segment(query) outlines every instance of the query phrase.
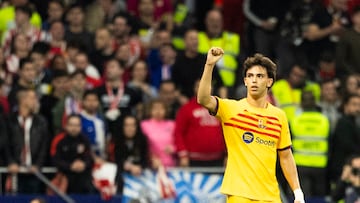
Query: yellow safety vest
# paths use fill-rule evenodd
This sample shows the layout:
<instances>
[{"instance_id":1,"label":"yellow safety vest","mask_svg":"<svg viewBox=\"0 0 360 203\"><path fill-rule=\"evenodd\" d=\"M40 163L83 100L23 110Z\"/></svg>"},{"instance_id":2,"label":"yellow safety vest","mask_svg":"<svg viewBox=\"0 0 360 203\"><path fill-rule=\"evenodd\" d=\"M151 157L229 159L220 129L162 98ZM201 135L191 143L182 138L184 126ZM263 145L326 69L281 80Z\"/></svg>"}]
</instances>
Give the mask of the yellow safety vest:
<instances>
[{"instance_id":1,"label":"yellow safety vest","mask_svg":"<svg viewBox=\"0 0 360 203\"><path fill-rule=\"evenodd\" d=\"M304 112L294 118L290 123L292 135L293 154L295 161L298 166L312 167L319 168L325 168L327 164L328 158L328 139L330 130L329 121L327 117L323 115L319 112Z\"/></svg>"},{"instance_id":2,"label":"yellow safety vest","mask_svg":"<svg viewBox=\"0 0 360 203\"><path fill-rule=\"evenodd\" d=\"M238 66L237 58L240 52L240 38L238 34L233 33L224 31L221 38L209 39L205 32L199 32L198 36L199 40L198 51L201 53L206 54L210 48L214 46L221 47L225 52L223 57L216 64L219 69L219 73L223 82L225 86L231 87L235 85L236 73Z\"/></svg>"},{"instance_id":3,"label":"yellow safety vest","mask_svg":"<svg viewBox=\"0 0 360 203\"><path fill-rule=\"evenodd\" d=\"M316 83L310 82L306 82L305 88L301 89L293 89L290 85L287 80L283 79L276 81L272 87L271 86L271 91L275 99L276 105L282 109L283 110L284 110L287 116L288 120L292 120L296 114L296 112L300 105L301 97L302 90L306 91L310 91L314 94L316 101L320 101L320 94L321 90L319 85Z\"/></svg>"}]
</instances>

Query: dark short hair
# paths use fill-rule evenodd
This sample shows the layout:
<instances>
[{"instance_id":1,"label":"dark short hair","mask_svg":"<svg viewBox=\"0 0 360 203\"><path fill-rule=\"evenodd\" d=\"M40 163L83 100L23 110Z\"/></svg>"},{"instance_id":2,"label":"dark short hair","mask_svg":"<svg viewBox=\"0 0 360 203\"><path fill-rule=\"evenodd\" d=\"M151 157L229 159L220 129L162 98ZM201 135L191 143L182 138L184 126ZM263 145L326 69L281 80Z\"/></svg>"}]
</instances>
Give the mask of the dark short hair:
<instances>
[{"instance_id":1,"label":"dark short hair","mask_svg":"<svg viewBox=\"0 0 360 203\"><path fill-rule=\"evenodd\" d=\"M52 80L62 77L68 77L69 75L67 71L63 70L56 70L52 71Z\"/></svg>"},{"instance_id":2,"label":"dark short hair","mask_svg":"<svg viewBox=\"0 0 360 203\"><path fill-rule=\"evenodd\" d=\"M88 89L90 90L86 90L83 95L82 99L84 99L88 96L90 95L94 95L99 99L97 92L95 89Z\"/></svg>"},{"instance_id":3,"label":"dark short hair","mask_svg":"<svg viewBox=\"0 0 360 203\"><path fill-rule=\"evenodd\" d=\"M27 57L25 58L21 58L19 62L19 70L22 70L25 64L29 63L33 63L34 62L30 59L32 58Z\"/></svg>"},{"instance_id":4,"label":"dark short hair","mask_svg":"<svg viewBox=\"0 0 360 203\"><path fill-rule=\"evenodd\" d=\"M84 70L80 70L79 69L75 70L72 74L71 72L70 77L71 79L78 75L82 75L85 79L86 78L86 74Z\"/></svg>"},{"instance_id":5,"label":"dark short hair","mask_svg":"<svg viewBox=\"0 0 360 203\"><path fill-rule=\"evenodd\" d=\"M353 9L352 11L353 15L354 15L360 12L360 5L356 5Z\"/></svg>"},{"instance_id":6,"label":"dark short hair","mask_svg":"<svg viewBox=\"0 0 360 203\"><path fill-rule=\"evenodd\" d=\"M276 71L277 67L275 63L269 58L259 53L254 54L256 55L247 58L244 63L243 68L243 77L246 77L246 74L249 69L254 66L260 66L266 69L268 77L273 79L274 83L276 79Z\"/></svg>"},{"instance_id":7,"label":"dark short hair","mask_svg":"<svg viewBox=\"0 0 360 203\"><path fill-rule=\"evenodd\" d=\"M15 11L20 11L27 14L29 18L32 16L32 12L33 12L31 8L29 7L31 6L25 5L20 5L15 7Z\"/></svg>"}]
</instances>

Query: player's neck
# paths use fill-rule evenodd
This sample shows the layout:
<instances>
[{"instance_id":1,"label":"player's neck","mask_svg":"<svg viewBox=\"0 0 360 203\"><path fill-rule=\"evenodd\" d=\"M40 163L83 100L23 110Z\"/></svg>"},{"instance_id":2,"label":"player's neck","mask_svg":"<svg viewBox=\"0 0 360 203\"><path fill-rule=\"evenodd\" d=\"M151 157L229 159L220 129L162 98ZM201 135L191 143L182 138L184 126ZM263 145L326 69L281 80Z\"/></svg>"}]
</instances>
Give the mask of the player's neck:
<instances>
[{"instance_id":1,"label":"player's neck","mask_svg":"<svg viewBox=\"0 0 360 203\"><path fill-rule=\"evenodd\" d=\"M262 97L256 98L249 96L248 95L246 99L249 104L254 107L259 108L266 108L268 103L266 97Z\"/></svg>"}]
</instances>

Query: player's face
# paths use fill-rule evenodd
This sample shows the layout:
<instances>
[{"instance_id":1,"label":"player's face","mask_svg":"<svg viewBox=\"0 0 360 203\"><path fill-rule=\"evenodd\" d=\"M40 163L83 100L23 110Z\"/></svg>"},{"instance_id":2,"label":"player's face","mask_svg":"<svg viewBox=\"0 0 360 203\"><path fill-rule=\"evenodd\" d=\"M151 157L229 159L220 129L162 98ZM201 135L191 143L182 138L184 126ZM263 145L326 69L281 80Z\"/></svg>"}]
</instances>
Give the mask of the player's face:
<instances>
[{"instance_id":1,"label":"player's face","mask_svg":"<svg viewBox=\"0 0 360 203\"><path fill-rule=\"evenodd\" d=\"M260 66L254 66L250 68L249 68L245 75L244 82L247 88L248 96L250 96L254 98L258 98L263 97L267 95L267 91L273 82L273 79L268 77L268 75L266 69Z\"/></svg>"}]
</instances>

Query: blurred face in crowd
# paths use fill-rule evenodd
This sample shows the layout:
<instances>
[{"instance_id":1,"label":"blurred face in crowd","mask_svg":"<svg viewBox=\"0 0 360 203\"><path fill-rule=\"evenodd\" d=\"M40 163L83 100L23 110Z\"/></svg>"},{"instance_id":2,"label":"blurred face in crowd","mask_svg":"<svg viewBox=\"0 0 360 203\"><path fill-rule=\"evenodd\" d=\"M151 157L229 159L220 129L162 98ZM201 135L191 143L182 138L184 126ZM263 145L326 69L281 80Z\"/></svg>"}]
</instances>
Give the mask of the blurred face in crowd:
<instances>
[{"instance_id":1,"label":"blurred face in crowd","mask_svg":"<svg viewBox=\"0 0 360 203\"><path fill-rule=\"evenodd\" d=\"M161 83L159 90L159 98L168 105L170 105L174 103L176 99L176 88L174 83L171 82Z\"/></svg>"},{"instance_id":2,"label":"blurred face in crowd","mask_svg":"<svg viewBox=\"0 0 360 203\"><path fill-rule=\"evenodd\" d=\"M165 30L159 30L161 31L157 31L154 36L153 40L154 40L155 47L159 47L164 44L171 43L171 35L169 31Z\"/></svg>"},{"instance_id":3,"label":"blurred face in crowd","mask_svg":"<svg viewBox=\"0 0 360 203\"><path fill-rule=\"evenodd\" d=\"M16 25L20 27L28 23L29 23L30 16L26 13L20 10L16 10L15 15L15 21Z\"/></svg>"},{"instance_id":4,"label":"blurred face in crowd","mask_svg":"<svg viewBox=\"0 0 360 203\"><path fill-rule=\"evenodd\" d=\"M35 81L37 74L37 72L35 68L33 63L29 62L28 62L24 64L22 69L19 72L20 79L29 84L33 83Z\"/></svg>"},{"instance_id":5,"label":"blurred face in crowd","mask_svg":"<svg viewBox=\"0 0 360 203\"><path fill-rule=\"evenodd\" d=\"M75 62L75 58L76 56L79 52L80 51L79 48L75 47L70 47L72 46L68 47L67 47L66 51L69 61L73 63Z\"/></svg>"},{"instance_id":6,"label":"blurred face in crowd","mask_svg":"<svg viewBox=\"0 0 360 203\"><path fill-rule=\"evenodd\" d=\"M344 105L344 113L347 115L351 115L355 116L360 114L360 96L355 95L357 96L352 96L348 102Z\"/></svg>"},{"instance_id":7,"label":"blurred face in crowd","mask_svg":"<svg viewBox=\"0 0 360 203\"><path fill-rule=\"evenodd\" d=\"M24 91L20 91L18 94L19 104L20 108L22 108L30 110L30 112L36 113L38 111L39 105L38 97L37 96L35 90L26 90Z\"/></svg>"},{"instance_id":8,"label":"blurred face in crowd","mask_svg":"<svg viewBox=\"0 0 360 203\"><path fill-rule=\"evenodd\" d=\"M349 179L353 186L359 187L360 185L360 157L356 157L352 159L351 164L351 173Z\"/></svg>"},{"instance_id":9,"label":"blurred face in crowd","mask_svg":"<svg viewBox=\"0 0 360 203\"><path fill-rule=\"evenodd\" d=\"M51 35L53 41L60 41L64 39L65 31L65 29L63 23L59 21L55 22L51 25L51 26L49 31Z\"/></svg>"},{"instance_id":10,"label":"blurred face in crowd","mask_svg":"<svg viewBox=\"0 0 360 203\"><path fill-rule=\"evenodd\" d=\"M113 80L119 80L121 77L123 73L123 70L120 64L117 60L113 59L113 60L108 61L106 65L105 72L106 80L112 81Z\"/></svg>"},{"instance_id":11,"label":"blurred face in crowd","mask_svg":"<svg viewBox=\"0 0 360 203\"><path fill-rule=\"evenodd\" d=\"M303 109L312 109L316 108L316 103L315 98L312 92L308 91L305 92L304 91L301 99L301 105Z\"/></svg>"},{"instance_id":12,"label":"blurred face in crowd","mask_svg":"<svg viewBox=\"0 0 360 203\"><path fill-rule=\"evenodd\" d=\"M337 87L334 81L330 81L321 85L321 97L323 101L327 102L332 103L338 100Z\"/></svg>"},{"instance_id":13,"label":"blurred face in crowd","mask_svg":"<svg viewBox=\"0 0 360 203\"><path fill-rule=\"evenodd\" d=\"M86 89L86 80L85 76L79 73L79 74L74 75L71 79L71 88L76 91L82 91Z\"/></svg>"},{"instance_id":14,"label":"blurred face in crowd","mask_svg":"<svg viewBox=\"0 0 360 203\"><path fill-rule=\"evenodd\" d=\"M210 11L209 11L206 17L205 23L206 25L207 31L210 36L217 36L222 33L223 27L223 20L221 12L216 10L212 10Z\"/></svg>"},{"instance_id":15,"label":"blurred face in crowd","mask_svg":"<svg viewBox=\"0 0 360 203\"><path fill-rule=\"evenodd\" d=\"M61 6L58 2L52 1L50 3L49 1L48 10L48 18L50 22L53 21L57 20L61 20L64 13L64 8L63 10L62 4Z\"/></svg>"},{"instance_id":16,"label":"blurred face in crowd","mask_svg":"<svg viewBox=\"0 0 360 203\"><path fill-rule=\"evenodd\" d=\"M98 96L95 94L88 94L83 100L83 107L88 113L92 115L97 113L98 109L99 109L99 105L100 105Z\"/></svg>"},{"instance_id":17,"label":"blurred face in crowd","mask_svg":"<svg viewBox=\"0 0 360 203\"><path fill-rule=\"evenodd\" d=\"M107 29L101 28L97 30L95 34L95 46L97 50L102 50L108 47L109 46L111 46L111 34Z\"/></svg>"},{"instance_id":18,"label":"blurred face in crowd","mask_svg":"<svg viewBox=\"0 0 360 203\"><path fill-rule=\"evenodd\" d=\"M40 53L34 52L32 53L31 53L30 57L33 62L35 68L37 72L37 73L41 73L43 69L44 68L45 68L46 61L46 57Z\"/></svg>"},{"instance_id":19,"label":"blurred face in crowd","mask_svg":"<svg viewBox=\"0 0 360 203\"><path fill-rule=\"evenodd\" d=\"M128 35L130 31L130 27L127 24L127 20L123 17L119 16L114 19L113 27L114 35L114 36L120 38L121 38Z\"/></svg>"},{"instance_id":20,"label":"blurred face in crowd","mask_svg":"<svg viewBox=\"0 0 360 203\"><path fill-rule=\"evenodd\" d=\"M75 116L70 116L72 117L68 118L65 128L66 128L66 132L71 136L75 137L79 135L81 131L82 126L81 121L81 119L79 117Z\"/></svg>"},{"instance_id":21,"label":"blurred face in crowd","mask_svg":"<svg viewBox=\"0 0 360 203\"><path fill-rule=\"evenodd\" d=\"M57 77L53 79L51 83L54 89L54 91L58 92L60 96L61 95L65 95L66 91L67 93L68 87L68 82L69 80L67 76L63 76L61 77Z\"/></svg>"},{"instance_id":22,"label":"blurred face in crowd","mask_svg":"<svg viewBox=\"0 0 360 203\"><path fill-rule=\"evenodd\" d=\"M162 102L157 101L153 103L152 102L150 113L151 118L155 119L156 120L163 120L165 118L166 114L166 105Z\"/></svg>"},{"instance_id":23,"label":"blurred face in crowd","mask_svg":"<svg viewBox=\"0 0 360 203\"><path fill-rule=\"evenodd\" d=\"M16 40L14 42L14 47L16 51L29 51L30 47L30 43L27 37L25 37L27 36L23 34L19 34L12 40Z\"/></svg>"},{"instance_id":24,"label":"blurred face in crowd","mask_svg":"<svg viewBox=\"0 0 360 203\"><path fill-rule=\"evenodd\" d=\"M190 30L192 31L188 31L185 35L184 42L185 40L185 47L186 51L189 51L193 53L197 53L198 51L198 32L195 30Z\"/></svg>"},{"instance_id":25,"label":"blurred face in crowd","mask_svg":"<svg viewBox=\"0 0 360 203\"><path fill-rule=\"evenodd\" d=\"M67 21L72 25L76 25L79 26L83 25L84 21L84 14L83 10L79 7L75 7L71 9L70 9L66 17L67 17Z\"/></svg>"},{"instance_id":26,"label":"blurred face in crowd","mask_svg":"<svg viewBox=\"0 0 360 203\"><path fill-rule=\"evenodd\" d=\"M65 59L62 55L58 55L54 56L52 64L52 67L51 68L55 70L65 70L66 72L67 68L67 67Z\"/></svg>"},{"instance_id":27,"label":"blurred face in crowd","mask_svg":"<svg viewBox=\"0 0 360 203\"><path fill-rule=\"evenodd\" d=\"M116 53L116 59L117 59L122 62L126 63L129 60L130 56L130 46L127 44L122 44L118 49Z\"/></svg>"},{"instance_id":28,"label":"blurred face in crowd","mask_svg":"<svg viewBox=\"0 0 360 203\"><path fill-rule=\"evenodd\" d=\"M131 116L128 116L124 118L123 124L123 128L125 137L129 139L133 138L136 134L137 128L137 123L136 118Z\"/></svg>"},{"instance_id":29,"label":"blurred face in crowd","mask_svg":"<svg viewBox=\"0 0 360 203\"><path fill-rule=\"evenodd\" d=\"M358 76L352 75L351 75L347 78L346 83L346 90L348 93L355 94L357 93L357 90L359 86L359 81Z\"/></svg>"},{"instance_id":30,"label":"blurred face in crowd","mask_svg":"<svg viewBox=\"0 0 360 203\"><path fill-rule=\"evenodd\" d=\"M299 65L295 65L292 69L289 75L289 81L293 88L300 88L304 86L305 85L306 75L306 71L298 66Z\"/></svg>"},{"instance_id":31,"label":"blurred face in crowd","mask_svg":"<svg viewBox=\"0 0 360 203\"><path fill-rule=\"evenodd\" d=\"M133 80L138 81L145 82L147 77L148 72L148 68L146 63L145 62L140 60L141 61L138 61L134 64L132 72L132 76Z\"/></svg>"},{"instance_id":32,"label":"blurred face in crowd","mask_svg":"<svg viewBox=\"0 0 360 203\"><path fill-rule=\"evenodd\" d=\"M80 53L78 54L77 54L75 58L75 62L74 64L77 69L84 70L85 72L85 70L89 64L88 58L86 54L84 53Z\"/></svg>"},{"instance_id":33,"label":"blurred face in crowd","mask_svg":"<svg viewBox=\"0 0 360 203\"><path fill-rule=\"evenodd\" d=\"M168 44L167 44L160 46L160 57L163 63L168 65L174 63L174 61L176 57L176 52L172 46Z\"/></svg>"},{"instance_id":34,"label":"blurred face in crowd","mask_svg":"<svg viewBox=\"0 0 360 203\"><path fill-rule=\"evenodd\" d=\"M141 0L139 1L138 10L140 15L151 16L153 15L154 11L154 5L153 0Z\"/></svg>"},{"instance_id":35,"label":"blurred face in crowd","mask_svg":"<svg viewBox=\"0 0 360 203\"><path fill-rule=\"evenodd\" d=\"M358 32L360 29L360 11L357 11L357 12L353 14L352 19L353 25Z\"/></svg>"}]
</instances>

